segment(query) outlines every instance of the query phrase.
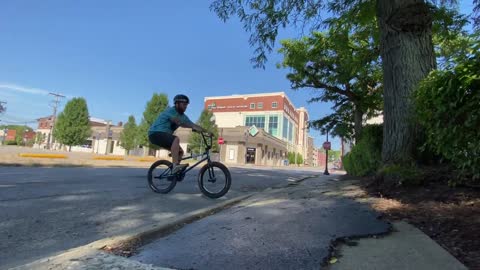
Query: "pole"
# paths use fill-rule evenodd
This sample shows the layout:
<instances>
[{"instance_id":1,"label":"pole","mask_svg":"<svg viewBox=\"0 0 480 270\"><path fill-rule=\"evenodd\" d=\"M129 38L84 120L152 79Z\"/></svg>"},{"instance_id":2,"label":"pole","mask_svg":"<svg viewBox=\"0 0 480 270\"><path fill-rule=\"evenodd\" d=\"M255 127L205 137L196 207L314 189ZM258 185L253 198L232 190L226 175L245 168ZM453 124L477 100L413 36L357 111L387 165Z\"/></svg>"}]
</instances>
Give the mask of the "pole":
<instances>
[{"instance_id":1,"label":"pole","mask_svg":"<svg viewBox=\"0 0 480 270\"><path fill-rule=\"evenodd\" d=\"M108 155L109 141L110 125L111 121L109 120L107 120L106 133L106 144L105 155Z\"/></svg>"},{"instance_id":2,"label":"pole","mask_svg":"<svg viewBox=\"0 0 480 270\"><path fill-rule=\"evenodd\" d=\"M325 164L325 168L324 175L330 175L328 171L328 149L325 149L326 153ZM327 129L326 138L327 143L328 141L328 131Z\"/></svg>"},{"instance_id":3,"label":"pole","mask_svg":"<svg viewBox=\"0 0 480 270\"><path fill-rule=\"evenodd\" d=\"M51 95L55 97L53 108L53 119L52 124L50 130L49 139L47 145L47 149L50 149L52 144L53 144L54 139L53 138L53 133L56 120L56 116L58 104L60 103L60 98L64 98L65 96L55 93L48 93Z\"/></svg>"}]
</instances>

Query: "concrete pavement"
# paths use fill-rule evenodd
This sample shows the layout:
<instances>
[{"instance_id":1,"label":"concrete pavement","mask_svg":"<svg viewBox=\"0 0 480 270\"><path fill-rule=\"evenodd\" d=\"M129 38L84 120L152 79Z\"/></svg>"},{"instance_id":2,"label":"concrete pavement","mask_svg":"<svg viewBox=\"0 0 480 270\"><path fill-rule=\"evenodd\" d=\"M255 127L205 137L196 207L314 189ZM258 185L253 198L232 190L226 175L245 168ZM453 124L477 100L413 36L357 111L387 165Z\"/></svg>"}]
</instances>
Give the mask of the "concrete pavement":
<instances>
[{"instance_id":1,"label":"concrete pavement","mask_svg":"<svg viewBox=\"0 0 480 270\"><path fill-rule=\"evenodd\" d=\"M141 247L134 256L128 259L107 254L95 249L90 249L86 252L72 252L15 269L15 270L36 269L42 270L73 269L79 270L90 269L110 270L119 269L133 269L137 270L170 268L180 269L322 269L321 263L329 258L330 245L333 240L344 237L355 237L387 233L389 225L378 219L376 214L369 209L367 200L363 198L355 198L355 186L350 183L309 179L298 185L291 185L287 188L266 191L258 194L228 209L190 224L172 233ZM340 247L340 256L336 255L334 263L322 268L344 269L466 269L465 267L428 237L408 224L395 223L394 232L378 238L360 238L354 246L346 245Z\"/></svg>"}]
</instances>

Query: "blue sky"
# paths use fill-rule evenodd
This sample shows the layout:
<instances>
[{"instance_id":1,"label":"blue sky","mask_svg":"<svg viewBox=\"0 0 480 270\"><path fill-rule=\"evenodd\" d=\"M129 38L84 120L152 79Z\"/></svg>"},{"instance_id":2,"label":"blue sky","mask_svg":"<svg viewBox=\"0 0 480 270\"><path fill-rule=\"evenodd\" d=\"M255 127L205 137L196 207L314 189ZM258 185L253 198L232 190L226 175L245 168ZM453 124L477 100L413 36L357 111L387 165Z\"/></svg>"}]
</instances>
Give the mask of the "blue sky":
<instances>
[{"instance_id":1,"label":"blue sky","mask_svg":"<svg viewBox=\"0 0 480 270\"><path fill-rule=\"evenodd\" d=\"M7 112L0 116L1 124L7 122L27 122L52 113L50 92L58 92L67 96L62 105L71 97L79 96L86 98L91 116L111 120L115 122L126 121L128 115L133 114L139 122L146 103L154 93L166 93L171 98L177 93L184 93L192 98L187 114L195 121L203 108L203 97L208 96L285 91L296 107L306 106L312 118L320 118L330 113L330 105L322 103L306 104L312 94L310 90L293 91L285 77L287 70L276 69L275 64L282 60L279 54L271 54L265 70L254 69L249 61L253 54L253 50L248 43L249 34L245 32L238 21L233 20L223 23L209 8L210 1L142 1L140 6L138 1L62 1L29 1L5 0L0 2L0 101L7 101ZM281 32L280 39L301 37L301 30L290 28ZM316 131L311 131L317 147L326 139ZM463 1L462 10L471 11L471 1ZM333 149L339 149L339 139L333 139Z\"/></svg>"}]
</instances>

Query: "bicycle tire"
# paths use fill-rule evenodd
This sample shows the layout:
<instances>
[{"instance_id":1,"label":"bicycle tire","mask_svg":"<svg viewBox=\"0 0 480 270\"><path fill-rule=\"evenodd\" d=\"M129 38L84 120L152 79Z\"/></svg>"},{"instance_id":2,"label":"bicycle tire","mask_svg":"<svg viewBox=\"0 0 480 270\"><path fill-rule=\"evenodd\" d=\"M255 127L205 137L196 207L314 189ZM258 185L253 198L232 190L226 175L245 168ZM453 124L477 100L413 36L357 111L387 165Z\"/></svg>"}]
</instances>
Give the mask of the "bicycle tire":
<instances>
[{"instance_id":1,"label":"bicycle tire","mask_svg":"<svg viewBox=\"0 0 480 270\"><path fill-rule=\"evenodd\" d=\"M207 197L215 199L223 196L229 191L231 184L231 175L227 167L221 163L217 162L210 162L210 163L203 166L200 171L198 175L198 184L201 191ZM211 192L206 188L205 187L205 181L210 178L208 171L209 168L215 168L215 167L220 169L223 174L224 174L225 178L225 184L223 188L218 192Z\"/></svg>"},{"instance_id":2,"label":"bicycle tire","mask_svg":"<svg viewBox=\"0 0 480 270\"><path fill-rule=\"evenodd\" d=\"M171 182L164 188L160 188L154 183L154 179L159 177L155 177L153 173L155 169L161 165L165 165L166 167L164 173L166 172L169 176L171 173L172 164L170 161L164 160L158 160L152 164L148 172L148 180L149 186L154 192L159 193L165 194L170 192L175 186L177 181L175 177L171 177L167 178L166 176L160 178L160 179L164 179L164 181Z\"/></svg>"}]
</instances>

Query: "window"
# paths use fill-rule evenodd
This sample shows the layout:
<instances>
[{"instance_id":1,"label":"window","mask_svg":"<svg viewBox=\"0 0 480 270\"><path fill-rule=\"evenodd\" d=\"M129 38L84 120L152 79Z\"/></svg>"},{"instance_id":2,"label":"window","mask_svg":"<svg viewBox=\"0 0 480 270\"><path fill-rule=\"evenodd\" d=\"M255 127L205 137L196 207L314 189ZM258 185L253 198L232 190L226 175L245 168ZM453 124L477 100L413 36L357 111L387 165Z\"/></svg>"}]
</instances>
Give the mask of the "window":
<instances>
[{"instance_id":1,"label":"window","mask_svg":"<svg viewBox=\"0 0 480 270\"><path fill-rule=\"evenodd\" d=\"M293 126L291 122L289 123L288 134L288 141L292 143L293 137Z\"/></svg>"},{"instance_id":2,"label":"window","mask_svg":"<svg viewBox=\"0 0 480 270\"><path fill-rule=\"evenodd\" d=\"M235 150L234 149L230 149L229 152L229 160L234 160L235 154Z\"/></svg>"},{"instance_id":3,"label":"window","mask_svg":"<svg viewBox=\"0 0 480 270\"><path fill-rule=\"evenodd\" d=\"M212 105L208 105L208 110L212 110Z\"/></svg>"},{"instance_id":4,"label":"window","mask_svg":"<svg viewBox=\"0 0 480 270\"><path fill-rule=\"evenodd\" d=\"M258 110L259 109L263 109L263 102L258 102L257 105Z\"/></svg>"},{"instance_id":5,"label":"window","mask_svg":"<svg viewBox=\"0 0 480 270\"><path fill-rule=\"evenodd\" d=\"M255 103L251 103L250 105L250 109L255 109Z\"/></svg>"},{"instance_id":6,"label":"window","mask_svg":"<svg viewBox=\"0 0 480 270\"><path fill-rule=\"evenodd\" d=\"M289 122L287 118L285 117L283 117L283 129L282 136L284 139L288 139L288 128Z\"/></svg>"},{"instance_id":7,"label":"window","mask_svg":"<svg viewBox=\"0 0 480 270\"><path fill-rule=\"evenodd\" d=\"M278 108L278 103L276 102L272 102L272 108Z\"/></svg>"},{"instance_id":8,"label":"window","mask_svg":"<svg viewBox=\"0 0 480 270\"><path fill-rule=\"evenodd\" d=\"M248 116L246 117L245 126L251 126L255 125L258 128L265 128L265 116Z\"/></svg>"},{"instance_id":9,"label":"window","mask_svg":"<svg viewBox=\"0 0 480 270\"><path fill-rule=\"evenodd\" d=\"M272 116L269 116L268 133L269 133L274 136L278 136L278 116L276 115Z\"/></svg>"}]
</instances>

